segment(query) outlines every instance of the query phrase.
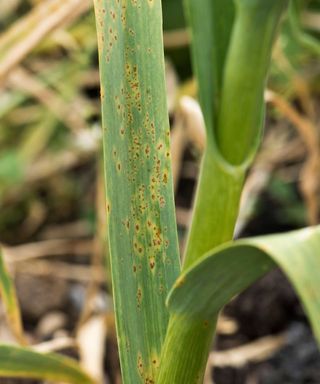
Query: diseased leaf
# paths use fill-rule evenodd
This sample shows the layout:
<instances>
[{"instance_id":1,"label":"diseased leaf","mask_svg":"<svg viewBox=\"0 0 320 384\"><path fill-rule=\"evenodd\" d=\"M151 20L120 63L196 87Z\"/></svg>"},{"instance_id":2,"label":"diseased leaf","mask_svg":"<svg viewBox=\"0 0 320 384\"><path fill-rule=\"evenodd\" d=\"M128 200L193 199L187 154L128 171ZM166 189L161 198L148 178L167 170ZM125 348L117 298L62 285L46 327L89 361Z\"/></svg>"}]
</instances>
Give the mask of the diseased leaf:
<instances>
[{"instance_id":1,"label":"diseased leaf","mask_svg":"<svg viewBox=\"0 0 320 384\"><path fill-rule=\"evenodd\" d=\"M54 354L41 354L25 348L12 346L0 345L0 377L28 378L48 380L56 382L63 382L71 384L95 384L94 380L91 378L83 371L81 369L77 363L69 358L64 357Z\"/></svg>"},{"instance_id":2,"label":"diseased leaf","mask_svg":"<svg viewBox=\"0 0 320 384\"><path fill-rule=\"evenodd\" d=\"M178 246L174 210L169 144L169 127L164 76L164 59L163 54L161 0L137 0L127 1L95 0L95 7L98 36L103 124L104 162L106 182L108 233L118 340L123 378L123 383L153 383L159 366L160 354L168 320L168 313L165 307L166 296L179 272Z\"/></svg>"}]
</instances>

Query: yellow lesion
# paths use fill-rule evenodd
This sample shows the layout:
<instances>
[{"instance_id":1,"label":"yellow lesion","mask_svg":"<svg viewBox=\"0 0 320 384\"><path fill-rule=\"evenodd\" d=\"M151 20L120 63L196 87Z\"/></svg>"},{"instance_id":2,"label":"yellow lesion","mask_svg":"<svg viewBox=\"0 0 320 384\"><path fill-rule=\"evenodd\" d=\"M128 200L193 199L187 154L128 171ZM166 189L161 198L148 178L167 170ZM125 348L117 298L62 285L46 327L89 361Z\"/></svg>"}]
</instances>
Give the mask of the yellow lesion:
<instances>
[{"instance_id":1,"label":"yellow lesion","mask_svg":"<svg viewBox=\"0 0 320 384\"><path fill-rule=\"evenodd\" d=\"M106 202L106 209L107 215L109 215L111 211L111 206L110 201L107 197Z\"/></svg>"},{"instance_id":2,"label":"yellow lesion","mask_svg":"<svg viewBox=\"0 0 320 384\"><path fill-rule=\"evenodd\" d=\"M112 8L109 12L111 18L115 23L117 16L117 14Z\"/></svg>"},{"instance_id":3,"label":"yellow lesion","mask_svg":"<svg viewBox=\"0 0 320 384\"><path fill-rule=\"evenodd\" d=\"M126 28L127 19L126 17L127 9L126 0L124 0L123 2L122 0L121 9L121 13L120 18L121 16L121 21L123 28Z\"/></svg>"},{"instance_id":4,"label":"yellow lesion","mask_svg":"<svg viewBox=\"0 0 320 384\"><path fill-rule=\"evenodd\" d=\"M184 285L186 281L186 279L184 275L183 275L179 277L176 281L174 285L175 289L176 288L180 287Z\"/></svg>"},{"instance_id":5,"label":"yellow lesion","mask_svg":"<svg viewBox=\"0 0 320 384\"><path fill-rule=\"evenodd\" d=\"M133 37L135 36L135 31L131 28L128 29L129 34Z\"/></svg>"},{"instance_id":6,"label":"yellow lesion","mask_svg":"<svg viewBox=\"0 0 320 384\"><path fill-rule=\"evenodd\" d=\"M164 169L162 175L162 182L163 184L167 184L169 179L169 173L168 169Z\"/></svg>"},{"instance_id":7,"label":"yellow lesion","mask_svg":"<svg viewBox=\"0 0 320 384\"><path fill-rule=\"evenodd\" d=\"M128 233L130 229L130 220L128 218L124 218L126 219L122 220L122 223L125 228Z\"/></svg>"},{"instance_id":8,"label":"yellow lesion","mask_svg":"<svg viewBox=\"0 0 320 384\"><path fill-rule=\"evenodd\" d=\"M141 307L142 299L143 301L143 296L141 287L138 287L136 295L137 301L137 307L139 308ZM142 372L143 370L143 364L142 366Z\"/></svg>"},{"instance_id":9,"label":"yellow lesion","mask_svg":"<svg viewBox=\"0 0 320 384\"><path fill-rule=\"evenodd\" d=\"M143 360L141 353L138 353L137 365L138 371L141 377L142 376L144 375L144 371Z\"/></svg>"},{"instance_id":10,"label":"yellow lesion","mask_svg":"<svg viewBox=\"0 0 320 384\"><path fill-rule=\"evenodd\" d=\"M137 236L134 236L133 241L133 250L135 254L141 257L145 254L145 249L144 245L140 242Z\"/></svg>"},{"instance_id":11,"label":"yellow lesion","mask_svg":"<svg viewBox=\"0 0 320 384\"><path fill-rule=\"evenodd\" d=\"M104 100L105 96L105 91L103 85L101 85L100 90L100 96L101 100Z\"/></svg>"},{"instance_id":12,"label":"yellow lesion","mask_svg":"<svg viewBox=\"0 0 320 384\"><path fill-rule=\"evenodd\" d=\"M134 226L135 231L137 234L140 233L141 229L141 222L140 220L136 220Z\"/></svg>"},{"instance_id":13,"label":"yellow lesion","mask_svg":"<svg viewBox=\"0 0 320 384\"><path fill-rule=\"evenodd\" d=\"M153 256L149 257L149 266L152 272L155 272L156 262L155 258L156 257Z\"/></svg>"}]
</instances>

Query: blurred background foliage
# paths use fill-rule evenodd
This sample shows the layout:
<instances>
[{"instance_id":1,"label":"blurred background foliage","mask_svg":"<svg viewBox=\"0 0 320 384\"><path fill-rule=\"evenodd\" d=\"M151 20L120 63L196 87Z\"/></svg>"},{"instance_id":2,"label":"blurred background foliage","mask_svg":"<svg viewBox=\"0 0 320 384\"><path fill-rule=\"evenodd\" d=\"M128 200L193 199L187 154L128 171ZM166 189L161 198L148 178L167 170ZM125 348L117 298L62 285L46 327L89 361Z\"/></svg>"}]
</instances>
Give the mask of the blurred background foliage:
<instances>
[{"instance_id":1,"label":"blurred background foliage","mask_svg":"<svg viewBox=\"0 0 320 384\"><path fill-rule=\"evenodd\" d=\"M94 180L94 158L100 143L99 78L98 74L94 17L89 1L52 1L50 6L42 1L13 1L1 3L0 74L1 83L0 106L0 201L2 213L0 217L0 236L3 241L18 241L17 230L34 210L38 219L29 228L29 235L36 232L47 219L58 222L78 218L94 223L95 209L81 202L84 187L90 188ZM319 1L299 1L292 2L289 14L284 23L274 57L270 87L286 99L299 105L302 114L314 115L313 96L319 92L319 14ZM185 87L192 75L189 54L189 38L186 28L181 1L164 0L163 5L166 54L172 65L171 69L179 80L174 93L173 115L177 108L178 100L184 93L196 96L196 87ZM74 172L77 167L88 166L92 169L86 173ZM270 118L278 118L277 111L270 111ZM42 28L47 17L50 25ZM274 189L280 183L272 183Z\"/></svg>"},{"instance_id":2,"label":"blurred background foliage","mask_svg":"<svg viewBox=\"0 0 320 384\"><path fill-rule=\"evenodd\" d=\"M95 23L91 0L11 0L0 2L0 239L17 282L25 325L31 331L29 336L35 344L54 335L36 335L35 329L49 311L65 309L68 302L68 317L62 328L70 336L75 327L91 318L96 312L106 314L108 327L113 327L111 306L105 297L101 308L101 293L105 294L103 256L106 252L103 179L101 175L101 142L99 80ZM319 222L319 174L320 154L319 139L320 103L320 0L292 0L281 29L274 53L266 100L269 104L264 142L254 165L249 173L243 196L236 235L241 236L283 231ZM166 59L166 76L171 127L172 152L178 225L182 248L189 221L191 205L202 150L205 143L202 117L196 100L197 87L193 79L189 51L190 37L187 30L181 0L163 0L164 30L164 43ZM34 297L41 301L35 285L39 286L39 279L55 277L53 285L44 285L42 309L34 308ZM116 358L109 358L107 367L109 382L117 382L118 372ZM284 326L269 325L263 335L288 326L288 320ZM45 291L55 290L55 298L51 307ZM251 341L252 335L243 334L236 340ZM55 302L61 291L61 302ZM262 336L258 331L253 337ZM30 276L36 279L30 284Z\"/></svg>"}]
</instances>

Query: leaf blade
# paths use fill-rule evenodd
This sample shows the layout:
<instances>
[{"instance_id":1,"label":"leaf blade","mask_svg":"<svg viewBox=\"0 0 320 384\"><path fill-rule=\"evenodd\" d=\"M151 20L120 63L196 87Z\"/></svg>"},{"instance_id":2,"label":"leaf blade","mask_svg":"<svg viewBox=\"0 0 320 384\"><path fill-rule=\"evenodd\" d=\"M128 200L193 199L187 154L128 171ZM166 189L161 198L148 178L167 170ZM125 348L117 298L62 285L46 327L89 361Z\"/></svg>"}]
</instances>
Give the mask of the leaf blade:
<instances>
[{"instance_id":1,"label":"leaf blade","mask_svg":"<svg viewBox=\"0 0 320 384\"><path fill-rule=\"evenodd\" d=\"M224 66L227 54L234 18L235 11L233 1L218 0L214 1L208 0L185 0L185 7L192 40L192 49L193 65L199 85L199 97L206 124L208 139L212 138L218 116Z\"/></svg>"},{"instance_id":2,"label":"leaf blade","mask_svg":"<svg viewBox=\"0 0 320 384\"><path fill-rule=\"evenodd\" d=\"M168 321L168 315L165 305L165 298L179 272L178 245L174 210L172 180L169 147L169 128L164 77L164 64L161 21L161 0L146 0L118 1L96 0L95 5L100 57L101 90L104 133L104 160L106 183L108 232L119 347L123 378L124 383L145 383L154 380L158 369L161 349Z\"/></svg>"},{"instance_id":3,"label":"leaf blade","mask_svg":"<svg viewBox=\"0 0 320 384\"><path fill-rule=\"evenodd\" d=\"M43 379L58 381L63 381L72 384L94 384L95 381L82 371L76 362L71 359L54 354L41 354L25 348L5 345L0 345L0 376L3 377L26 378Z\"/></svg>"},{"instance_id":4,"label":"leaf blade","mask_svg":"<svg viewBox=\"0 0 320 384\"><path fill-rule=\"evenodd\" d=\"M230 243L214 250L183 274L176 283L168 298L168 305L171 312L182 314L187 312L189 316L204 319L216 316L219 311L230 299L248 286L254 281L276 265L280 266L298 293L305 307L317 338L320 344L320 280L318 275L320 268L320 259L319 255L320 243L320 226L283 234L264 236ZM192 287L192 292L188 296L186 301L186 291ZM202 301L198 300L200 292L206 299ZM201 274L201 281L198 279Z\"/></svg>"},{"instance_id":5,"label":"leaf blade","mask_svg":"<svg viewBox=\"0 0 320 384\"><path fill-rule=\"evenodd\" d=\"M203 351L209 351L219 311L235 295L239 293L277 264L283 269L296 289L305 307L317 339L320 345L320 280L318 274L320 267L319 251L320 247L320 227L317 227L285 234L243 240L218 247L194 264L180 275L168 297L168 306L170 313L170 319L167 337L168 342L164 345L163 357L165 356L159 378L159 384L168 384L172 382L176 384L183 384L187 382L202 383L207 356ZM169 361L176 361L173 366Z\"/></svg>"}]
</instances>

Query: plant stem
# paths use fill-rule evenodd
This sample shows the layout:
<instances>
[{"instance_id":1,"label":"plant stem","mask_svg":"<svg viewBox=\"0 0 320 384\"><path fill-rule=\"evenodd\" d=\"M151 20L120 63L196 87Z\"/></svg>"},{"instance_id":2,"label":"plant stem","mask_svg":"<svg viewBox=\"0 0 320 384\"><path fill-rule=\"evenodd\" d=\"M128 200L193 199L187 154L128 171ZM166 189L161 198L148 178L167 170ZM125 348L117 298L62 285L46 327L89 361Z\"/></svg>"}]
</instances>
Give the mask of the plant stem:
<instances>
[{"instance_id":1,"label":"plant stem","mask_svg":"<svg viewBox=\"0 0 320 384\"><path fill-rule=\"evenodd\" d=\"M232 239L246 169L252 158L260 139L265 79L270 60L272 45L279 20L287 0L237 0L236 20L225 65L225 71L222 86L222 99L219 112L218 124L212 141L209 133L197 193L192 224L188 240L183 269L189 268L207 252L221 244ZM207 319L172 313L162 354L161 369L157 384L202 384L207 358L215 328L216 318ZM205 108L207 131L216 125ZM213 98L211 105L215 106ZM208 91L203 94L210 95Z\"/></svg>"},{"instance_id":2,"label":"plant stem","mask_svg":"<svg viewBox=\"0 0 320 384\"><path fill-rule=\"evenodd\" d=\"M167 333L166 342L163 348L160 375L157 381L160 384L202 384L208 355L211 345L212 338L216 325L216 319L207 320L180 315L171 315Z\"/></svg>"},{"instance_id":3,"label":"plant stem","mask_svg":"<svg viewBox=\"0 0 320 384\"><path fill-rule=\"evenodd\" d=\"M187 243L185 256L183 265L183 269L187 269L200 257L210 250L224 242L228 241L232 238L240 199L245 172L245 168L241 167L232 167L221 158L208 147L203 158L200 177L195 201L193 217Z\"/></svg>"}]
</instances>

